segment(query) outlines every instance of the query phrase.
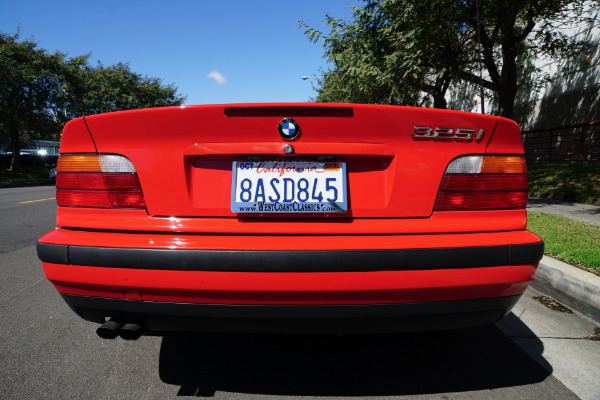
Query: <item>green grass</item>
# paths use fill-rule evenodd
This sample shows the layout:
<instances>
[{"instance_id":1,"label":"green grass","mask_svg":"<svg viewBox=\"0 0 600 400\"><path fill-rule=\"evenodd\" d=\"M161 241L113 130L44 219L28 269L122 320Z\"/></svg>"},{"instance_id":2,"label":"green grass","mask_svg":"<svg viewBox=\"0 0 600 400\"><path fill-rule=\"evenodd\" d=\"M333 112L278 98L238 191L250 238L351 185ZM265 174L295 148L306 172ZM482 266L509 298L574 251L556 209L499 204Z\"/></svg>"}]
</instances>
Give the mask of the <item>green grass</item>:
<instances>
[{"instance_id":1,"label":"green grass","mask_svg":"<svg viewBox=\"0 0 600 400\"><path fill-rule=\"evenodd\" d=\"M596 165L547 164L532 164L528 165L529 187L529 196L531 197L551 199L561 201L593 204L600 205L600 164Z\"/></svg>"},{"instance_id":2,"label":"green grass","mask_svg":"<svg viewBox=\"0 0 600 400\"><path fill-rule=\"evenodd\" d=\"M0 184L8 184L23 183L37 181L50 181L49 176L50 168L44 168L37 167L33 168L23 168L17 172L12 172L6 169L0 169Z\"/></svg>"},{"instance_id":3,"label":"green grass","mask_svg":"<svg viewBox=\"0 0 600 400\"><path fill-rule=\"evenodd\" d=\"M573 265L590 268L600 273L600 226L591 225L563 217L533 212L528 212L528 229L535 233L543 239L545 243L545 253L555 258Z\"/></svg>"}]
</instances>

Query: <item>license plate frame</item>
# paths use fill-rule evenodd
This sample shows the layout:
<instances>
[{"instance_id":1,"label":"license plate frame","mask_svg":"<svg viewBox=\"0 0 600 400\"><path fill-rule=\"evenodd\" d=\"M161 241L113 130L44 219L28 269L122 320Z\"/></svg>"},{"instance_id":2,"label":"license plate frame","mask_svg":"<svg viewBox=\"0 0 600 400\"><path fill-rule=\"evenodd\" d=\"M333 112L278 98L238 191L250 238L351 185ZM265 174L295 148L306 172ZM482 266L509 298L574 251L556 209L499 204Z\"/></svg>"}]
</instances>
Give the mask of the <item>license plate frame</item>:
<instances>
[{"instance_id":1,"label":"license plate frame","mask_svg":"<svg viewBox=\"0 0 600 400\"><path fill-rule=\"evenodd\" d=\"M304 159L280 157L265 157L260 160L242 157L232 162L231 212L241 214L261 214L265 213L274 214L280 213L293 214L315 213L319 214L340 213L347 212L347 185L346 162L327 156Z\"/></svg>"}]
</instances>

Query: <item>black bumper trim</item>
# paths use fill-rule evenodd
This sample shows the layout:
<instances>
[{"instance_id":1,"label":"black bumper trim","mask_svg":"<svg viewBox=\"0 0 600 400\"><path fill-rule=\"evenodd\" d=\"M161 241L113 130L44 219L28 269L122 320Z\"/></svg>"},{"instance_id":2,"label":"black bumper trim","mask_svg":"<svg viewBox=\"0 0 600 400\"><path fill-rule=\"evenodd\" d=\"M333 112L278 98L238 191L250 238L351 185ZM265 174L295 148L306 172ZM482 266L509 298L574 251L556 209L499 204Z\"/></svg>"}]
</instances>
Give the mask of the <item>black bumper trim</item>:
<instances>
[{"instance_id":1,"label":"black bumper trim","mask_svg":"<svg viewBox=\"0 0 600 400\"><path fill-rule=\"evenodd\" d=\"M108 317L125 322L135 322L153 331L280 332L307 333L371 333L450 329L483 325L496 322L510 311L521 296L412 303L363 304L357 305L239 305L151 302L61 294L66 303L81 317L89 321L101 323Z\"/></svg>"},{"instance_id":2,"label":"black bumper trim","mask_svg":"<svg viewBox=\"0 0 600 400\"><path fill-rule=\"evenodd\" d=\"M544 252L544 242L527 244L515 245L509 245L509 261L510 265L516 265L527 264L532 262L531 260L537 260L533 262L538 262L543 258Z\"/></svg>"},{"instance_id":3,"label":"black bumper trim","mask_svg":"<svg viewBox=\"0 0 600 400\"><path fill-rule=\"evenodd\" d=\"M42 243L38 241L36 246L38 257L41 261L58 264L69 264L69 245L52 244Z\"/></svg>"},{"instance_id":4,"label":"black bumper trim","mask_svg":"<svg viewBox=\"0 0 600 400\"><path fill-rule=\"evenodd\" d=\"M38 256L41 261L50 263L125 268L200 271L306 272L379 271L469 268L537 263L542 258L544 246L543 242L527 244L511 245L444 248L361 250L207 250L123 248L64 245L37 243Z\"/></svg>"}]
</instances>

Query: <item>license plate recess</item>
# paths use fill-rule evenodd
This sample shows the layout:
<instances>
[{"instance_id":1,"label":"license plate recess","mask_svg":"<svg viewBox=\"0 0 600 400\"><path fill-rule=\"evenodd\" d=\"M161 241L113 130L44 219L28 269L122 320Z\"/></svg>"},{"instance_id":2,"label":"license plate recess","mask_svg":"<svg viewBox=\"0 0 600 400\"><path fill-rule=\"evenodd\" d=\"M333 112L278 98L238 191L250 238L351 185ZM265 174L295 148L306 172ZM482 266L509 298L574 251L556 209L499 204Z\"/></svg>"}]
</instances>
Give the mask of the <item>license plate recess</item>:
<instances>
[{"instance_id":1,"label":"license plate recess","mask_svg":"<svg viewBox=\"0 0 600 400\"><path fill-rule=\"evenodd\" d=\"M319 156L310 158L274 157L241 157L233 161L232 172L231 211L235 213L342 213L347 211L346 163L334 156Z\"/></svg>"}]
</instances>

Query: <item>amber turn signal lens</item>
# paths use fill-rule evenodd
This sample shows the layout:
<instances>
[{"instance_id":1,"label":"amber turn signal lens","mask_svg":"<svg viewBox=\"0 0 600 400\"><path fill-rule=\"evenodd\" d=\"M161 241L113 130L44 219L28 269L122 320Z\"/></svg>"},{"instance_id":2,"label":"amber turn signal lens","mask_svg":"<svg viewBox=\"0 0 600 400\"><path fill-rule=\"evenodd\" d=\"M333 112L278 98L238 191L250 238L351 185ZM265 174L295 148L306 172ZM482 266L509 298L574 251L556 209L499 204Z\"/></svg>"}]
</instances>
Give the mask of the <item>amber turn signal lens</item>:
<instances>
[{"instance_id":1,"label":"amber turn signal lens","mask_svg":"<svg viewBox=\"0 0 600 400\"><path fill-rule=\"evenodd\" d=\"M512 174L525 174L527 171L525 159L521 156L492 156L486 155L483 159L483 163L481 173Z\"/></svg>"},{"instance_id":2,"label":"amber turn signal lens","mask_svg":"<svg viewBox=\"0 0 600 400\"><path fill-rule=\"evenodd\" d=\"M63 155L59 157L57 165L57 173L72 172L76 172L80 173L87 172L102 172L98 155Z\"/></svg>"}]
</instances>

